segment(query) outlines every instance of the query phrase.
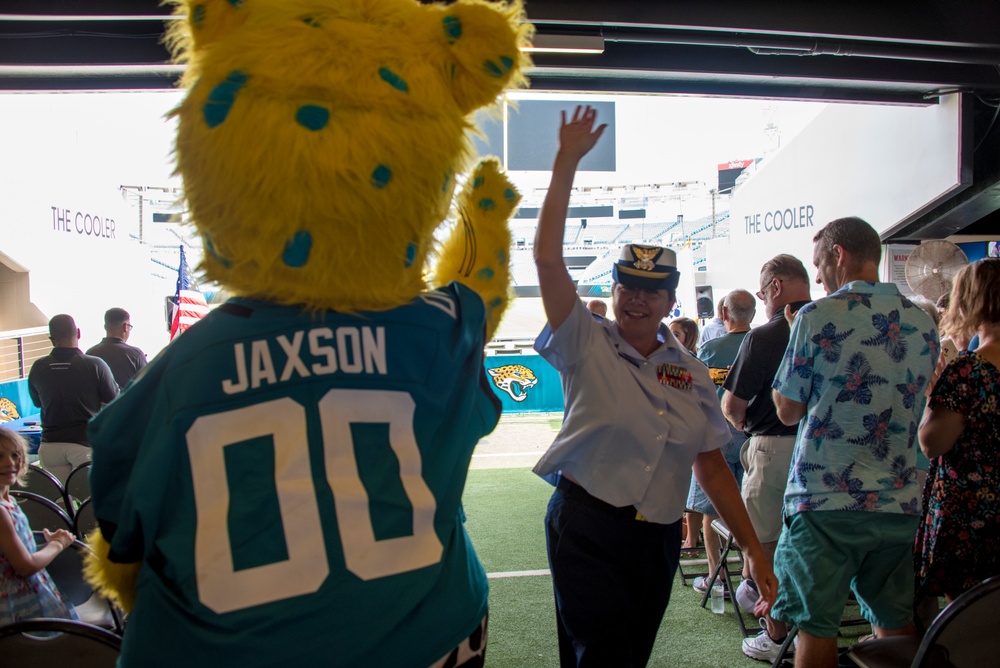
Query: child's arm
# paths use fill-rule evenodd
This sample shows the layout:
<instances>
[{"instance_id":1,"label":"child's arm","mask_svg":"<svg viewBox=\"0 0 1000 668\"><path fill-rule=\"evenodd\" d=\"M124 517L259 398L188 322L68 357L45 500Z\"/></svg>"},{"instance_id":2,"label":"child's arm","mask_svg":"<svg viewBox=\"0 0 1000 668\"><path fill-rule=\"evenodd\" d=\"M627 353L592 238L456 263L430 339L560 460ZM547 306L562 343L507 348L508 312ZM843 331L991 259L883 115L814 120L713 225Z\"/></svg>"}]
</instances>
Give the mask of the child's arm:
<instances>
[{"instance_id":1,"label":"child's arm","mask_svg":"<svg viewBox=\"0 0 1000 668\"><path fill-rule=\"evenodd\" d=\"M59 529L53 533L43 529L47 544L34 553L29 553L26 547L16 533L12 517L6 509L0 509L0 550L7 558L17 575L21 577L31 576L44 568L64 549L73 543L74 538L67 530Z\"/></svg>"}]
</instances>

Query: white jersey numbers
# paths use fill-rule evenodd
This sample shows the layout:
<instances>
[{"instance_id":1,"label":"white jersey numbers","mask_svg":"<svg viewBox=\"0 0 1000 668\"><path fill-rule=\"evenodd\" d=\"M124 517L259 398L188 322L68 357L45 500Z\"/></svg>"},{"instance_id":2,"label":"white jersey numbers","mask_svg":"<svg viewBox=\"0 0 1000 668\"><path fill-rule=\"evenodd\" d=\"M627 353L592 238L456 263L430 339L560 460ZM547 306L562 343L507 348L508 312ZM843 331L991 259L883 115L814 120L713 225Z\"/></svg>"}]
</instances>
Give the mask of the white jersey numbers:
<instances>
[{"instance_id":1,"label":"white jersey numbers","mask_svg":"<svg viewBox=\"0 0 1000 668\"><path fill-rule=\"evenodd\" d=\"M412 426L415 407L412 397L407 392L333 389L329 391L319 403L323 436L327 479L333 491L337 518L347 568L361 579L370 580L431 565L441 560L443 548L433 526L436 502L421 474L421 459ZM351 434L351 423L384 423L390 415L389 436L390 444L399 461L401 483L413 508L413 535L381 540L375 539L369 508L368 497L359 475Z\"/></svg>"},{"instance_id":2,"label":"white jersey numbers","mask_svg":"<svg viewBox=\"0 0 1000 668\"><path fill-rule=\"evenodd\" d=\"M317 591L330 573L309 459L305 408L289 397L197 418L186 434L197 513L195 562L200 602L219 614ZM347 568L363 580L385 577L432 565L441 559L443 549L433 526L436 502L423 477L421 459L413 431L414 401L407 392L376 390L332 390L319 401L326 475L333 492L340 538ZM288 555L288 560L235 571L227 520L230 499L224 457L225 446L268 435L273 439L276 489ZM390 446L399 460L401 482L413 509L413 535L380 540L375 539L367 493L359 476L350 424L355 423L385 423L388 418Z\"/></svg>"}]
</instances>

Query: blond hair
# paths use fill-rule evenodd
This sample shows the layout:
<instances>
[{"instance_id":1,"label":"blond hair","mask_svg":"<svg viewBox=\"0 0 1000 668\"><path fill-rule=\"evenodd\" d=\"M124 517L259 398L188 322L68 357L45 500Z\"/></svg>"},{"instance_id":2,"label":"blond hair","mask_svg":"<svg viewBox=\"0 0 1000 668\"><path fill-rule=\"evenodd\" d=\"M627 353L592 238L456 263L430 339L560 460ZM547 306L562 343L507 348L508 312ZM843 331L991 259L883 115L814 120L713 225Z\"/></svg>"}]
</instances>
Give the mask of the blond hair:
<instances>
[{"instance_id":1,"label":"blond hair","mask_svg":"<svg viewBox=\"0 0 1000 668\"><path fill-rule=\"evenodd\" d=\"M28 459L27 444L24 438L18 433L10 429L0 429L0 447L8 445L13 449L19 460L18 470L16 477L16 483L21 486L25 486L25 477L29 469Z\"/></svg>"},{"instance_id":2,"label":"blond hair","mask_svg":"<svg viewBox=\"0 0 1000 668\"><path fill-rule=\"evenodd\" d=\"M962 268L954 279L948 309L942 321L942 325L951 335L963 336L971 338L983 323L1000 323L1000 291L996 290L1000 282L1000 258L984 258Z\"/></svg>"}]
</instances>

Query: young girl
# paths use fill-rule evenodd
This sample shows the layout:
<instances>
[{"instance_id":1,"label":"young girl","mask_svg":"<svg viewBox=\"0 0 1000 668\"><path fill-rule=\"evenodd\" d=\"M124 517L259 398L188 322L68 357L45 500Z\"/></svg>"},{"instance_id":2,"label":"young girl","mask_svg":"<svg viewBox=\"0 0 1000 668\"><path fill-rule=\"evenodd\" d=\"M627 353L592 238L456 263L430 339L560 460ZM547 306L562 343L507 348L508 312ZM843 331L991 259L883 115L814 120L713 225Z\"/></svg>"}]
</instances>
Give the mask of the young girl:
<instances>
[{"instance_id":1,"label":"young girl","mask_svg":"<svg viewBox=\"0 0 1000 668\"><path fill-rule=\"evenodd\" d=\"M10 429L0 429L0 627L24 619L41 617L79 619L74 609L63 600L55 584L44 569L64 549L73 543L74 537L67 530L59 529L53 533L43 530L47 543L38 549L26 516L9 494L10 485L22 480L28 469L26 444L20 435Z\"/></svg>"},{"instance_id":2,"label":"young girl","mask_svg":"<svg viewBox=\"0 0 1000 668\"><path fill-rule=\"evenodd\" d=\"M683 317L672 319L668 325L670 330L681 345L685 347L693 353L697 354L699 333L699 328L697 322L689 318Z\"/></svg>"}]
</instances>

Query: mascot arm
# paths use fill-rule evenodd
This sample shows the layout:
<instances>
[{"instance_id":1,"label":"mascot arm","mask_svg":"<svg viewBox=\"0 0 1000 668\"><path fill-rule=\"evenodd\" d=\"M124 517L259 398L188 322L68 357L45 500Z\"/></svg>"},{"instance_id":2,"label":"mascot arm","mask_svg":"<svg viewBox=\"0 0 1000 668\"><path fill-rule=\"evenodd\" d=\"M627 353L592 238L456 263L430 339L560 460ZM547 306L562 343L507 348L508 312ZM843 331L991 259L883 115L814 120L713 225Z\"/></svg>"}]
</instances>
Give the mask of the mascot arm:
<instances>
[{"instance_id":1,"label":"mascot arm","mask_svg":"<svg viewBox=\"0 0 1000 668\"><path fill-rule=\"evenodd\" d=\"M458 281L478 293L485 303L487 311L487 340L491 339L496 330L510 297L510 259L511 237L508 222L520 200L520 195L502 171L497 158L489 158L480 162L466 183L457 199L458 223L443 245L436 269L435 286L440 287L452 281Z\"/></svg>"},{"instance_id":2,"label":"mascot arm","mask_svg":"<svg viewBox=\"0 0 1000 668\"><path fill-rule=\"evenodd\" d=\"M100 529L96 529L87 535L87 542L92 551L85 557L84 574L86 579L96 591L113 602L127 613L131 611L134 605L136 580L141 562L121 564L110 561L109 556L110 546L101 533Z\"/></svg>"}]
</instances>

